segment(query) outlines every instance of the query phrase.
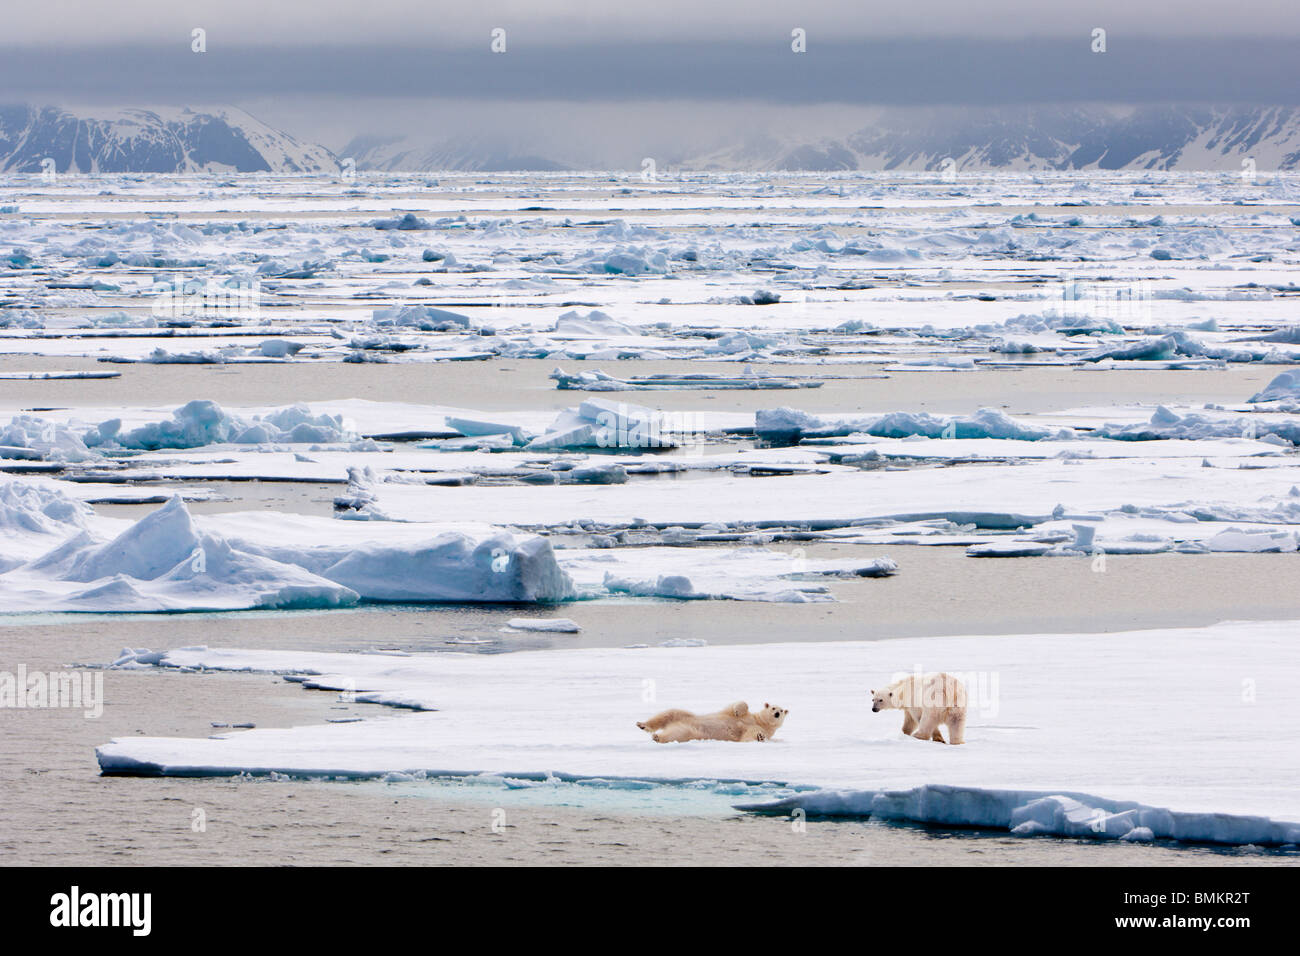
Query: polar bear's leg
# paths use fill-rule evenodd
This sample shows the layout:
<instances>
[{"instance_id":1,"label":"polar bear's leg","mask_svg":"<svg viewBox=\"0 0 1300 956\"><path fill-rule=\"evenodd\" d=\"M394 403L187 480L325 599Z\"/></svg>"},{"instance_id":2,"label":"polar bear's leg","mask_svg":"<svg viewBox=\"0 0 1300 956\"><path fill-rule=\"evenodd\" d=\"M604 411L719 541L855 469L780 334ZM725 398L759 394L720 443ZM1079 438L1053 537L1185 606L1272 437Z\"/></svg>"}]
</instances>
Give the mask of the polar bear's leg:
<instances>
[{"instance_id":1,"label":"polar bear's leg","mask_svg":"<svg viewBox=\"0 0 1300 956\"><path fill-rule=\"evenodd\" d=\"M762 742L768 740L767 735L763 732L759 726L751 724L743 729L739 738L739 742L751 742L755 741Z\"/></svg>"},{"instance_id":2,"label":"polar bear's leg","mask_svg":"<svg viewBox=\"0 0 1300 956\"><path fill-rule=\"evenodd\" d=\"M938 732L938 712L933 709L927 709L922 711L920 722L918 727L912 735L915 739L932 740Z\"/></svg>"},{"instance_id":3,"label":"polar bear's leg","mask_svg":"<svg viewBox=\"0 0 1300 956\"><path fill-rule=\"evenodd\" d=\"M949 743L953 745L964 744L964 731L966 716L964 712L960 712L950 716L947 722L949 734Z\"/></svg>"},{"instance_id":4,"label":"polar bear's leg","mask_svg":"<svg viewBox=\"0 0 1300 956\"><path fill-rule=\"evenodd\" d=\"M670 724L681 720L690 716L687 712L679 709L671 709L660 713L643 722L638 722L637 726L647 732L653 732L662 729Z\"/></svg>"},{"instance_id":5,"label":"polar bear's leg","mask_svg":"<svg viewBox=\"0 0 1300 956\"><path fill-rule=\"evenodd\" d=\"M734 717L745 717L748 713L748 704L744 701L738 701L728 706L725 711Z\"/></svg>"},{"instance_id":6,"label":"polar bear's leg","mask_svg":"<svg viewBox=\"0 0 1300 956\"><path fill-rule=\"evenodd\" d=\"M657 743L683 742L695 739L699 736L694 727L688 723L679 721L670 724L654 734L652 739Z\"/></svg>"},{"instance_id":7,"label":"polar bear's leg","mask_svg":"<svg viewBox=\"0 0 1300 956\"><path fill-rule=\"evenodd\" d=\"M917 726L916 712L912 709L905 709L902 730L903 735L911 735Z\"/></svg>"}]
</instances>

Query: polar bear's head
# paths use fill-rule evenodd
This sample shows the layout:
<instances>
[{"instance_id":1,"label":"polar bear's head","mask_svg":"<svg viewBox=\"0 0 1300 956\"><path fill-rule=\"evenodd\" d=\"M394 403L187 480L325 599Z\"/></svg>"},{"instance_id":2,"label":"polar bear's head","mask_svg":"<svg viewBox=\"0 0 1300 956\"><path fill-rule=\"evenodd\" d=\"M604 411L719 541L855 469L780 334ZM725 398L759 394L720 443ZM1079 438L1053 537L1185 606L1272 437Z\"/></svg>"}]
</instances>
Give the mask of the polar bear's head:
<instances>
[{"instance_id":1,"label":"polar bear's head","mask_svg":"<svg viewBox=\"0 0 1300 956\"><path fill-rule=\"evenodd\" d=\"M765 703L760 713L760 717L763 721L772 725L774 729L781 726L789 712L788 708L775 707L769 703Z\"/></svg>"},{"instance_id":2,"label":"polar bear's head","mask_svg":"<svg viewBox=\"0 0 1300 956\"><path fill-rule=\"evenodd\" d=\"M872 712L878 712L884 709L891 709L898 706L898 690L894 687L890 687L883 690L870 690L872 701Z\"/></svg>"}]
</instances>

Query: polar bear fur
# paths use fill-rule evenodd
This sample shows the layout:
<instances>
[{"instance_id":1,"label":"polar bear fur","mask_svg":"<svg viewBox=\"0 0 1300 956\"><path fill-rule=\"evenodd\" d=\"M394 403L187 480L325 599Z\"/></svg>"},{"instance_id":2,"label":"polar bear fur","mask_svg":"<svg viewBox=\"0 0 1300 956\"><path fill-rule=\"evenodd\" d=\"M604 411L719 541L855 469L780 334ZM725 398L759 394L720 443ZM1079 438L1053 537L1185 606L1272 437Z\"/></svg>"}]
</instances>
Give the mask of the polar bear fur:
<instances>
[{"instance_id":1,"label":"polar bear fur","mask_svg":"<svg viewBox=\"0 0 1300 956\"><path fill-rule=\"evenodd\" d=\"M948 727L949 743L955 745L964 743L967 697L964 685L957 679L945 673L912 674L891 684L883 691L871 690L873 713L889 709L900 709L904 711L902 732L915 738L943 743L944 739L938 728L942 725Z\"/></svg>"},{"instance_id":2,"label":"polar bear fur","mask_svg":"<svg viewBox=\"0 0 1300 956\"><path fill-rule=\"evenodd\" d=\"M742 742L770 740L788 715L789 710L765 703L762 710L751 714L745 701L732 704L713 714L699 715L680 709L668 709L636 725L650 734L656 743L683 742L693 740L717 740Z\"/></svg>"}]
</instances>

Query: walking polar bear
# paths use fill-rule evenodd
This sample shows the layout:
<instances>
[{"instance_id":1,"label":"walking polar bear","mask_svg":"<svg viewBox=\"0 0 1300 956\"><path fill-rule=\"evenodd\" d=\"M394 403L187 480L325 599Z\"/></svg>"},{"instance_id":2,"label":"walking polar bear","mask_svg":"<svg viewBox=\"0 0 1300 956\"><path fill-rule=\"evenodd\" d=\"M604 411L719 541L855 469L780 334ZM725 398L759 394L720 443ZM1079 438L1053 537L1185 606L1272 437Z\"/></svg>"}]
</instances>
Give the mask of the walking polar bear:
<instances>
[{"instance_id":1,"label":"walking polar bear","mask_svg":"<svg viewBox=\"0 0 1300 956\"><path fill-rule=\"evenodd\" d=\"M732 704L713 714L699 715L680 709L668 709L636 725L650 734L656 743L683 742L693 740L717 740L737 742L762 741L770 740L783 723L790 711L765 703L761 712L751 713L746 702L740 701Z\"/></svg>"},{"instance_id":2,"label":"walking polar bear","mask_svg":"<svg viewBox=\"0 0 1300 956\"><path fill-rule=\"evenodd\" d=\"M900 709L904 711L902 732L915 738L943 743L944 739L939 730L940 725L947 725L949 737L948 743L955 745L964 743L967 697L964 685L957 679L945 673L932 673L924 675L913 674L891 684L882 691L871 690L873 713L889 709Z\"/></svg>"}]
</instances>

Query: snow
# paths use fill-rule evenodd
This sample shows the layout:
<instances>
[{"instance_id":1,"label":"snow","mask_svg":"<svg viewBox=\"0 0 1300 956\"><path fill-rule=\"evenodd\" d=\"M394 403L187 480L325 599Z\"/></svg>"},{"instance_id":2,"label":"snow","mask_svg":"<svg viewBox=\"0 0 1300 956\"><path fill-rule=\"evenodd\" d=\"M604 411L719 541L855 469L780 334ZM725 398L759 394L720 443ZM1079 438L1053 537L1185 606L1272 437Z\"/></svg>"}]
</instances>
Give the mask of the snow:
<instances>
[{"instance_id":1,"label":"snow","mask_svg":"<svg viewBox=\"0 0 1300 956\"><path fill-rule=\"evenodd\" d=\"M656 781L733 780L819 790L791 794L765 812L844 813L1035 833L1141 838L1143 826L1158 838L1272 846L1300 841L1300 771L1277 727L1293 726L1300 704L1289 690L1300 677L1291 624L1224 623L1206 628L1081 635L1031 635L636 649L572 649L485 656L446 653L403 656L196 648L167 651L161 666L282 673L311 687L356 691L358 700L423 710L395 717L380 712L358 723L257 730L202 739L132 737L115 739L96 750L103 772L178 775L257 773L355 777L414 772ZM935 668L963 677L970 701L966 744L955 748L903 737L897 712L870 712L868 691L900 674ZM788 706L791 715L773 741L750 746L718 742L654 745L634 724L664 706L711 709L735 698Z\"/></svg>"},{"instance_id":2,"label":"snow","mask_svg":"<svg viewBox=\"0 0 1300 956\"><path fill-rule=\"evenodd\" d=\"M0 482L0 551L0 574L43 553L70 535L74 535L85 529L90 515L90 508L47 486L11 480Z\"/></svg>"}]
</instances>

